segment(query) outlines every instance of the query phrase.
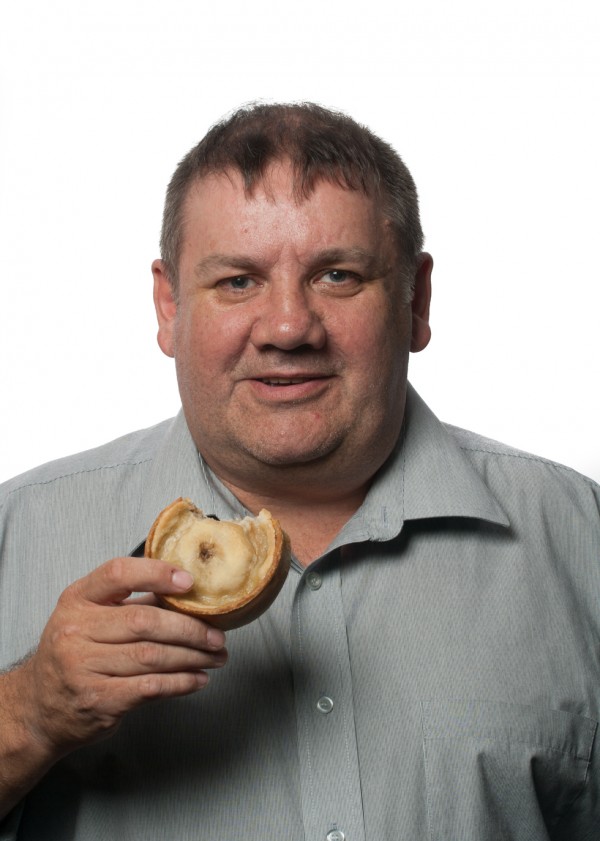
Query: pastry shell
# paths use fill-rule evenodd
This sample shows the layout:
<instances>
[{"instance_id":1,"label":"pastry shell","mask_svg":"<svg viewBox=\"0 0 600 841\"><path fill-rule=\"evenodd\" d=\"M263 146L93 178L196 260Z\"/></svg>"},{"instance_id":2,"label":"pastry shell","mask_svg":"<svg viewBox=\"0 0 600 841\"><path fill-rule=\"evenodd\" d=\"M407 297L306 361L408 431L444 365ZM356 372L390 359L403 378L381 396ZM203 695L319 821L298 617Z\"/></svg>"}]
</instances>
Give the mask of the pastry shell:
<instances>
[{"instance_id":1,"label":"pastry shell","mask_svg":"<svg viewBox=\"0 0 600 841\"><path fill-rule=\"evenodd\" d=\"M233 521L220 521L207 516L187 498L178 498L158 515L148 535L145 546L145 556L161 559L187 570L195 580L190 590L180 595L156 595L162 605L180 612L198 617L223 630L239 627L254 620L269 607L281 589L289 571L291 559L289 539L278 522L265 508L256 516Z\"/></svg>"}]
</instances>

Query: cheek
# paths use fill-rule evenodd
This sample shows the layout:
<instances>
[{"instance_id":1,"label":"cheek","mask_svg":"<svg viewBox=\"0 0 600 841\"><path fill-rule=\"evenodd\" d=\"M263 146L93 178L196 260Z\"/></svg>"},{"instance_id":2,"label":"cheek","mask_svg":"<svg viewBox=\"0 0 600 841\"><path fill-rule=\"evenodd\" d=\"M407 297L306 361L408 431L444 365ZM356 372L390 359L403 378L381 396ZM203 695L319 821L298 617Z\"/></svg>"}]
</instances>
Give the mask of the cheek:
<instances>
[{"instance_id":1,"label":"cheek","mask_svg":"<svg viewBox=\"0 0 600 841\"><path fill-rule=\"evenodd\" d=\"M209 384L215 373L230 369L245 347L247 331L245 320L241 314L236 311L221 313L208 306L199 306L192 309L187 309L185 317L177 319L174 335L175 357L178 368L188 378L195 378L199 383L205 379Z\"/></svg>"},{"instance_id":2,"label":"cheek","mask_svg":"<svg viewBox=\"0 0 600 841\"><path fill-rule=\"evenodd\" d=\"M368 360L364 374L369 384L369 390L375 406L396 407L399 398L405 391L408 366L410 345L410 321L405 312L401 313L388 308L379 324L375 326L369 336L369 346L363 346L364 359Z\"/></svg>"},{"instance_id":3,"label":"cheek","mask_svg":"<svg viewBox=\"0 0 600 841\"><path fill-rule=\"evenodd\" d=\"M371 309L363 308L344 328L342 341L345 345L347 352L354 357L355 363L367 368L372 376L376 374L379 365L388 368L396 360L400 361L408 351L410 344L410 317L407 309L393 306L386 301Z\"/></svg>"}]
</instances>

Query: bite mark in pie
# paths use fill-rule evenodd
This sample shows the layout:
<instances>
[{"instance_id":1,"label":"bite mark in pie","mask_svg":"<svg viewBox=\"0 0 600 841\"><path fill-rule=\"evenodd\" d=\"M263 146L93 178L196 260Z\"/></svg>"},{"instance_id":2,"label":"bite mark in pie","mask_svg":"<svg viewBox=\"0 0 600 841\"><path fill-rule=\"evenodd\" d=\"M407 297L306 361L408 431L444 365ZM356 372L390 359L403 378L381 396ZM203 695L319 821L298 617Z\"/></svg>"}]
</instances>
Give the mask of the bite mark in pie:
<instances>
[{"instance_id":1,"label":"bite mark in pie","mask_svg":"<svg viewBox=\"0 0 600 841\"><path fill-rule=\"evenodd\" d=\"M291 555L289 540L278 522L265 508L255 517L248 516L240 520L220 521L207 516L188 499L179 498L161 512L153 524L145 544L145 556L159 558L189 571L195 581L190 591L180 595L157 595L158 600L169 608L199 617L225 631L251 622L268 608L282 587L290 567Z\"/></svg>"}]
</instances>

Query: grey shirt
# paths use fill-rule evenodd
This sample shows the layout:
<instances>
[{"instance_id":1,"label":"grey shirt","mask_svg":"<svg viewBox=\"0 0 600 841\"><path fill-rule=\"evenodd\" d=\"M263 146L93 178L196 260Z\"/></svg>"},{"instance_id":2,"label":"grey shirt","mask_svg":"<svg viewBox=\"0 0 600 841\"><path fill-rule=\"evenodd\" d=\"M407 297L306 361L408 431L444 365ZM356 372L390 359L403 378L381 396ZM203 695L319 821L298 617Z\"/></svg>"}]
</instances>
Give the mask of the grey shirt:
<instances>
[{"instance_id":1,"label":"grey shirt","mask_svg":"<svg viewBox=\"0 0 600 841\"><path fill-rule=\"evenodd\" d=\"M129 714L114 737L63 758L0 827L0 839L131 841L249 838L264 841L422 841L563 840L600 839L600 758L596 731L600 710L600 487L570 470L440 423L411 388L402 438L359 509L322 557L305 570L295 564L280 596L260 620L228 634L229 662L202 692L186 698L155 702ZM237 500L203 467L182 416L92 451L46 465L1 487L0 612L1 665L6 666L33 647L63 587L110 557L130 554L144 538L157 512L179 495L188 496L207 512L225 518L245 513Z\"/></svg>"}]
</instances>

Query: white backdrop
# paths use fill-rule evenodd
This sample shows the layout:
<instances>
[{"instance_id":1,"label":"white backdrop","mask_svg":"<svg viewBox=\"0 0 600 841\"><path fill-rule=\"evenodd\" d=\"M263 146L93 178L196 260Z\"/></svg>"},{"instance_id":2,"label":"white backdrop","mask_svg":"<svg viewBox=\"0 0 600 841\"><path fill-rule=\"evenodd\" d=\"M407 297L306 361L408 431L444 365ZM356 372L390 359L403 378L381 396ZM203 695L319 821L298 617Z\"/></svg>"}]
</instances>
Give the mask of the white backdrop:
<instances>
[{"instance_id":1,"label":"white backdrop","mask_svg":"<svg viewBox=\"0 0 600 841\"><path fill-rule=\"evenodd\" d=\"M405 159L419 186L427 247L436 258L432 345L412 361L411 380L441 418L570 465L600 481L598 310L598 204L600 192L598 93L600 89L600 5L594 0L510 0L495 4L469 0L353 4L347 0L305 0L304 4L235 0L223 4L181 1L104 0L103 4L74 0L24 0L4 5L0 27L0 218L2 305L0 315L1 410L0 415L0 480L56 456L83 449L172 414L179 408L173 366L156 347L149 264L157 254L163 191L177 161L220 116L247 100L314 100L349 112L392 143Z\"/></svg>"}]
</instances>

